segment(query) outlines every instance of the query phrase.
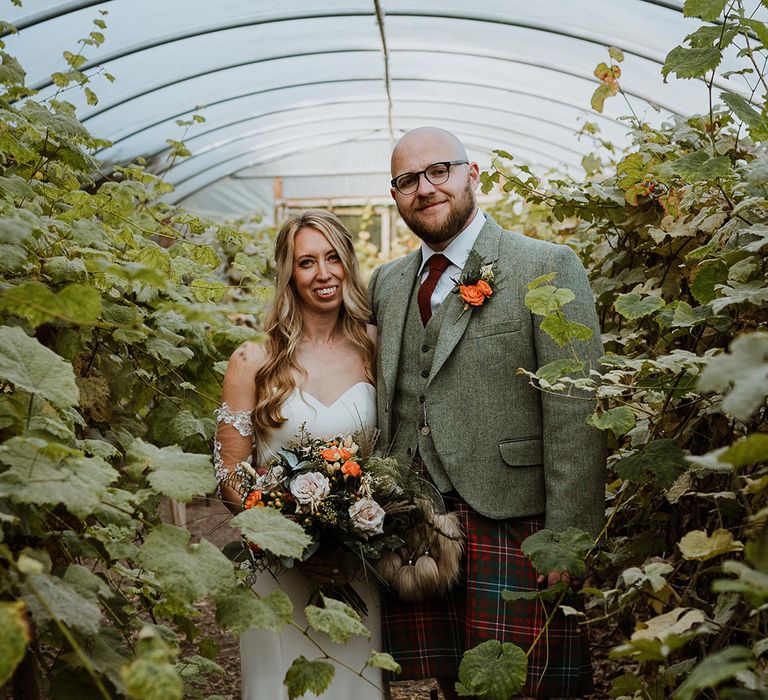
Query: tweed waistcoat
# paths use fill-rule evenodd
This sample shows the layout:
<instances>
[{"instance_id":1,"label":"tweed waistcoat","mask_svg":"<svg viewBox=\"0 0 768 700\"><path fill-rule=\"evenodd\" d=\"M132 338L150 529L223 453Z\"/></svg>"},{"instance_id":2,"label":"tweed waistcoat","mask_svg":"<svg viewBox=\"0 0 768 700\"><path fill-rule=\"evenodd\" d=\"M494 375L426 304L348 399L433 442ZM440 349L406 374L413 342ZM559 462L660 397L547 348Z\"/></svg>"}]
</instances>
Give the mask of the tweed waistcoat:
<instances>
[{"instance_id":1,"label":"tweed waistcoat","mask_svg":"<svg viewBox=\"0 0 768 700\"><path fill-rule=\"evenodd\" d=\"M435 450L431 432L425 436L420 428L425 423L426 393L427 378L431 369L438 336L445 313L446 304L440 305L424 328L421 320L417 299L419 284L414 282L408 305L400 351L399 366L393 405L395 431L390 452L404 465L410 464L417 451L424 462L432 478L440 491L444 492L452 490L452 485Z\"/></svg>"}]
</instances>

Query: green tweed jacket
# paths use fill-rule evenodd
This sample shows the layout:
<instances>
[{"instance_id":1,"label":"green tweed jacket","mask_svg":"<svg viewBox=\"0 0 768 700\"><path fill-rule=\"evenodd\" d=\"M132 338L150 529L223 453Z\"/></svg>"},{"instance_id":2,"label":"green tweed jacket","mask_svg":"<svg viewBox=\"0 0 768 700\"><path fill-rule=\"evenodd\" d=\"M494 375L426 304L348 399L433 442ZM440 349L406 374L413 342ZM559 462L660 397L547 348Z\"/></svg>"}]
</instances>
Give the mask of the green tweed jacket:
<instances>
[{"instance_id":1,"label":"green tweed jacket","mask_svg":"<svg viewBox=\"0 0 768 700\"><path fill-rule=\"evenodd\" d=\"M583 266L570 248L508 232L488 217L473 248L488 262L495 261L494 293L482 306L465 311L459 295L450 293L426 388L426 406L435 450L456 491L480 514L499 519L545 513L545 526L558 531L572 525L597 535L604 523L606 453L604 435L586 423L595 405L589 400L542 392L530 386L526 377L515 374L518 367L533 371L549 362L570 356L540 329L541 317L534 316L523 303L527 284L539 276L556 271L554 285L571 289L577 297L563 308L568 319L591 327L594 336L587 342L577 342L579 356L589 368L597 369L602 348L592 292ZM391 425L393 396L398 380L400 346L409 298L422 256L419 250L375 269L368 288L374 319L379 331L377 359L377 397L381 447L390 443L395 426Z\"/></svg>"}]
</instances>

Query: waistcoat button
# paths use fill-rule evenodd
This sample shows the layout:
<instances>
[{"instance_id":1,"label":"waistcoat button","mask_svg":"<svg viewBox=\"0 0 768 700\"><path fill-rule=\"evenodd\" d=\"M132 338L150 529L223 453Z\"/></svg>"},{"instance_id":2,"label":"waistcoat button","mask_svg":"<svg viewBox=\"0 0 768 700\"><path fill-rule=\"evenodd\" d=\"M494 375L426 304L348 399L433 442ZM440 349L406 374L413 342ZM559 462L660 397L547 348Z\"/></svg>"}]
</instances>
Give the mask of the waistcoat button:
<instances>
[{"instance_id":1,"label":"waistcoat button","mask_svg":"<svg viewBox=\"0 0 768 700\"><path fill-rule=\"evenodd\" d=\"M429 370L428 370L425 369L421 371L421 375L423 378L427 378L429 375Z\"/></svg>"}]
</instances>

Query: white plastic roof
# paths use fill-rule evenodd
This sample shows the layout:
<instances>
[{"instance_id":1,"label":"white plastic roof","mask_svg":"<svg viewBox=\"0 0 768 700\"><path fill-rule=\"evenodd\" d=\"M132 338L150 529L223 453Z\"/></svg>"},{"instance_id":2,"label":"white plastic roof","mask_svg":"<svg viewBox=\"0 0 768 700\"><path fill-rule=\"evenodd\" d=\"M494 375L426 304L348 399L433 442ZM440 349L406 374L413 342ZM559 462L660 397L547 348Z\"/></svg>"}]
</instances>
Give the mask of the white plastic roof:
<instances>
[{"instance_id":1,"label":"white plastic roof","mask_svg":"<svg viewBox=\"0 0 768 700\"><path fill-rule=\"evenodd\" d=\"M99 104L89 107L79 89L61 95L78 106L78 114L93 133L114 143L100 155L108 162L124 162L145 155L158 171L168 166L166 138L179 139L183 129L174 123L199 111L207 121L190 128L185 139L194 156L175 161L165 177L177 187L170 199L234 215L272 206L275 178L280 177L284 198L387 196L391 142L408 129L425 124L447 127L464 141L471 156L487 167L492 149L501 147L540 170L556 168L578 171L582 156L593 148L590 140L574 136L585 120L599 123L603 137L621 146L626 136L626 123L617 119L630 111L621 96L607 100L604 115L590 110L589 99L597 84L592 72L597 63L608 60L607 45L625 50L621 83L637 116L657 124L671 115L706 111L706 91L700 82L661 79L660 69L666 53L698 25L682 16L682 0L536 0L462 0L222 0L216 4L199 0L26 0L24 6L6 8L5 17L21 32L5 40L27 71L27 84L40 90L37 100L56 94L49 74L67 68L61 56L94 28L90 22L107 9L104 45L83 49ZM113 84L96 74L101 66L118 79ZM745 86L724 81L720 86L746 93ZM727 56L723 70L736 63Z\"/></svg>"}]
</instances>

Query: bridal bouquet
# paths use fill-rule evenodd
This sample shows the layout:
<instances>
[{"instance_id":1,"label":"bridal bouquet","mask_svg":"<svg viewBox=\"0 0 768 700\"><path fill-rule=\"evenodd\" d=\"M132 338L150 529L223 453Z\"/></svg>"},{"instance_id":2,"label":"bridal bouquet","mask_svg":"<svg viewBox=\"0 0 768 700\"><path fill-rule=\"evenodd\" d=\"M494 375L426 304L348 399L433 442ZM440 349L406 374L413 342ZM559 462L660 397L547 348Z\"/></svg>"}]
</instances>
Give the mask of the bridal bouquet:
<instances>
[{"instance_id":1,"label":"bridal bouquet","mask_svg":"<svg viewBox=\"0 0 768 700\"><path fill-rule=\"evenodd\" d=\"M344 585L354 579L363 579L372 574L406 597L423 597L417 581L426 592L439 592L455 580L462 548L459 525L446 515L437 515L433 505L434 495L425 494L424 482L409 470L402 470L394 459L369 455L374 437L364 433L337 436L329 440L315 438L302 431L296 441L281 449L264 467L257 469L245 461L235 469L244 508L273 508L301 526L312 540L301 561L274 557L251 546L250 563L255 569L298 566L323 585Z\"/></svg>"}]
</instances>

